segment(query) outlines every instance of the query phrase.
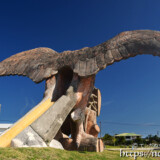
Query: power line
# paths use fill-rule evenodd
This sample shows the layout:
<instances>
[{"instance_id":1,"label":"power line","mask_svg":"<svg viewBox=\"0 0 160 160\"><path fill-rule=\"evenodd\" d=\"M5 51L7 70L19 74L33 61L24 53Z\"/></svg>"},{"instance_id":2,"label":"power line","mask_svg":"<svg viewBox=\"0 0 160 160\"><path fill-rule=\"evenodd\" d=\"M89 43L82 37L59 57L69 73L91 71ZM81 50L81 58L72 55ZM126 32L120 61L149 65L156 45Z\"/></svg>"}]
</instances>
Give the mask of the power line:
<instances>
[{"instance_id":1,"label":"power line","mask_svg":"<svg viewBox=\"0 0 160 160\"><path fill-rule=\"evenodd\" d=\"M160 124L151 124L147 123L149 124L145 123L144 124L140 123L132 123L118 122L105 121L101 123L106 124L110 124L119 125L123 125L136 126L154 126L152 127L160 126Z\"/></svg>"},{"instance_id":2,"label":"power line","mask_svg":"<svg viewBox=\"0 0 160 160\"><path fill-rule=\"evenodd\" d=\"M100 139L102 137L101 134L102 132L101 121L99 122L100 124Z\"/></svg>"},{"instance_id":3,"label":"power line","mask_svg":"<svg viewBox=\"0 0 160 160\"><path fill-rule=\"evenodd\" d=\"M0 118L0 122L11 122L12 123L16 121L14 120L13 122L13 120L1 119Z\"/></svg>"}]
</instances>

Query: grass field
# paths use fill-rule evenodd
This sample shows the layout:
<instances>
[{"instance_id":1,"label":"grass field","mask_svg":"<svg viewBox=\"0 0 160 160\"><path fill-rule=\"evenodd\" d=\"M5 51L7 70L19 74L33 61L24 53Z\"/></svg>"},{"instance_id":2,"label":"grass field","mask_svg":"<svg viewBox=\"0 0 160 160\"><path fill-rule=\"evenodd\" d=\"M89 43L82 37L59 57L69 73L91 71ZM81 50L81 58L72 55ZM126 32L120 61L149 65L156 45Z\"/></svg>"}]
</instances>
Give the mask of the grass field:
<instances>
[{"instance_id":1,"label":"grass field","mask_svg":"<svg viewBox=\"0 0 160 160\"><path fill-rule=\"evenodd\" d=\"M132 160L135 158L124 157L120 157L120 155L119 151L109 151L105 150L105 151L101 153L89 152L83 152L69 151L65 151L56 149L48 148L15 148L17 149L11 148L0 148L0 160L55 160L53 159L58 160ZM136 158L139 160L153 160L160 159L160 158Z\"/></svg>"}]
</instances>

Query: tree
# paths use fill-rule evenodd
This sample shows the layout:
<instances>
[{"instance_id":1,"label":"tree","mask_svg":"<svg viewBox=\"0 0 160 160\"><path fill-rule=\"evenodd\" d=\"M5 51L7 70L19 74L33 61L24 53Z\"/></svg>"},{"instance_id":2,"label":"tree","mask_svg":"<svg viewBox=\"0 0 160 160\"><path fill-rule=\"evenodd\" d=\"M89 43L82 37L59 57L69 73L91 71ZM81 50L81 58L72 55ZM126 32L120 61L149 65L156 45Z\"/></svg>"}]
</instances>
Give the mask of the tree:
<instances>
[{"instance_id":1,"label":"tree","mask_svg":"<svg viewBox=\"0 0 160 160\"><path fill-rule=\"evenodd\" d=\"M138 144L142 144L143 142L142 138L140 137L138 137L133 141Z\"/></svg>"},{"instance_id":2,"label":"tree","mask_svg":"<svg viewBox=\"0 0 160 160\"><path fill-rule=\"evenodd\" d=\"M126 142L125 137L121 136L123 137L116 137L117 141L116 139L116 145L125 145Z\"/></svg>"},{"instance_id":3,"label":"tree","mask_svg":"<svg viewBox=\"0 0 160 160\"><path fill-rule=\"evenodd\" d=\"M160 139L157 135L151 136L153 135L148 135L145 139L147 143L147 144L156 143L154 144L159 144L160 143Z\"/></svg>"},{"instance_id":4,"label":"tree","mask_svg":"<svg viewBox=\"0 0 160 160\"><path fill-rule=\"evenodd\" d=\"M113 145L114 143L114 137L108 134L105 134L103 138L101 139L103 140L105 145Z\"/></svg>"}]
</instances>

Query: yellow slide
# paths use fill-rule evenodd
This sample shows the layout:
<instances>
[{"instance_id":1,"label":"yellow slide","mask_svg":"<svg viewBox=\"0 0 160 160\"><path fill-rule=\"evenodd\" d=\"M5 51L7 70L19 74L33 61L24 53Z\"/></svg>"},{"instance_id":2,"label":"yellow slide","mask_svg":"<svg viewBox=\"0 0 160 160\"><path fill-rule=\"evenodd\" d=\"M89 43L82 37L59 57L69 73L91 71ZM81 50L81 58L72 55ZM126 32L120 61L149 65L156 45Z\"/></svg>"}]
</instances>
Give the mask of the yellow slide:
<instances>
[{"instance_id":1,"label":"yellow slide","mask_svg":"<svg viewBox=\"0 0 160 160\"><path fill-rule=\"evenodd\" d=\"M36 106L24 116L19 120L9 129L0 136L0 147L9 147L12 139L15 137L22 131L31 124L38 118L54 104L54 102L51 102L51 99L46 99Z\"/></svg>"}]
</instances>

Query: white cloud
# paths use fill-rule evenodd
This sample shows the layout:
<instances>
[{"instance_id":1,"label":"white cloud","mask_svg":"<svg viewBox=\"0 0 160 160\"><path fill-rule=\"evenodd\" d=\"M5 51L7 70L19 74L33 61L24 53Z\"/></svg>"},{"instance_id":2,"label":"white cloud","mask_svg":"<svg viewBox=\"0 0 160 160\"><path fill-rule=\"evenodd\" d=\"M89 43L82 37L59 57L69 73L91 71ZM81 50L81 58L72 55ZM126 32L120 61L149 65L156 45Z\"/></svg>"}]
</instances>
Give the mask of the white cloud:
<instances>
[{"instance_id":1,"label":"white cloud","mask_svg":"<svg viewBox=\"0 0 160 160\"><path fill-rule=\"evenodd\" d=\"M112 101L105 101L107 102L102 102L102 106L108 106L114 102Z\"/></svg>"}]
</instances>

